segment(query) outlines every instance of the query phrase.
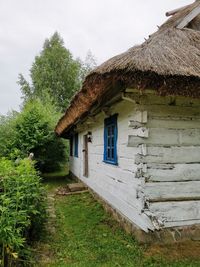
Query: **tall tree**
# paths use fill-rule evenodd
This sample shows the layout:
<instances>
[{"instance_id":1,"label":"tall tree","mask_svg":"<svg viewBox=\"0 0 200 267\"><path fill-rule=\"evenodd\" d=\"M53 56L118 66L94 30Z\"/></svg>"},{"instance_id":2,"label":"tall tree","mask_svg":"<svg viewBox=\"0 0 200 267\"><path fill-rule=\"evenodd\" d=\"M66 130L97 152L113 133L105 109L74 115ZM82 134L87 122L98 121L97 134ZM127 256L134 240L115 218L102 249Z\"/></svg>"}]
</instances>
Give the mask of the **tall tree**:
<instances>
[{"instance_id":1,"label":"tall tree","mask_svg":"<svg viewBox=\"0 0 200 267\"><path fill-rule=\"evenodd\" d=\"M35 60L30 70L30 74L32 83L31 85L26 81L22 74L19 75L19 79L18 83L20 84L23 97L25 101L33 97L38 97L42 100L45 99L47 94L49 94L53 102L58 109L64 110L67 106L71 98L75 91L79 89L81 84L81 69L82 67L79 60L73 59L72 55L69 50L64 47L64 43L60 35L56 32L50 39L46 39L42 50L39 56L35 56Z\"/></svg>"},{"instance_id":2,"label":"tall tree","mask_svg":"<svg viewBox=\"0 0 200 267\"><path fill-rule=\"evenodd\" d=\"M81 61L80 59L81 68L82 66L81 71L81 81L83 81L88 74L97 66L96 60L94 56L90 50L88 50L87 54L84 61Z\"/></svg>"}]
</instances>

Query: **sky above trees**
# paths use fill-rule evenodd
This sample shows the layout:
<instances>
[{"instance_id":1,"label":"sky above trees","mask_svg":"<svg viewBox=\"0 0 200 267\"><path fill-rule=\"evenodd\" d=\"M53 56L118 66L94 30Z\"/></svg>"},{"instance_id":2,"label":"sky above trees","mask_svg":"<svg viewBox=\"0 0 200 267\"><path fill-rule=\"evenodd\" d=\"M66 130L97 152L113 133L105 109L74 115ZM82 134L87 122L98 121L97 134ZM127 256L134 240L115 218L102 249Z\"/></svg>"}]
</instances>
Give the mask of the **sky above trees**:
<instances>
[{"instance_id":1,"label":"sky above trees","mask_svg":"<svg viewBox=\"0 0 200 267\"><path fill-rule=\"evenodd\" d=\"M76 57L80 57L83 61L89 49L97 59L98 64L115 55L125 51L133 45L141 43L146 37L157 29L157 25L161 25L166 19L165 12L184 5L192 3L194 0L150 0L81 0L20 0L16 1L10 0L0 0L0 7L0 92L0 114L5 114L12 109L18 109L21 102L21 94L20 89L17 83L19 73L23 73L28 79L29 69L36 55L42 50L42 46L45 39L50 37L57 30L64 40L65 45L72 53Z\"/></svg>"}]
</instances>

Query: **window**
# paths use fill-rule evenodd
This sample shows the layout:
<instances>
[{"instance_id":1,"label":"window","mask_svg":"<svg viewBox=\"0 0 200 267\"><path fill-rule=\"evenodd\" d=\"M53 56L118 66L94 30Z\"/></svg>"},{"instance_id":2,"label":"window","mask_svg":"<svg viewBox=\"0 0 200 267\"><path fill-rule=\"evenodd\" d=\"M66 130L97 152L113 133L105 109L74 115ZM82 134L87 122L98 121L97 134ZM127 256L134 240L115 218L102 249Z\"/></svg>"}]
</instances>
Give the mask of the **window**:
<instances>
[{"instance_id":1,"label":"window","mask_svg":"<svg viewBox=\"0 0 200 267\"><path fill-rule=\"evenodd\" d=\"M112 164L117 165L118 161L117 163L117 114L105 119L104 124L104 162Z\"/></svg>"},{"instance_id":2,"label":"window","mask_svg":"<svg viewBox=\"0 0 200 267\"><path fill-rule=\"evenodd\" d=\"M69 139L70 143L70 155L72 158L73 154L73 136L70 136L70 141Z\"/></svg>"},{"instance_id":3,"label":"window","mask_svg":"<svg viewBox=\"0 0 200 267\"><path fill-rule=\"evenodd\" d=\"M78 134L77 132L74 136L74 157L78 157Z\"/></svg>"}]
</instances>

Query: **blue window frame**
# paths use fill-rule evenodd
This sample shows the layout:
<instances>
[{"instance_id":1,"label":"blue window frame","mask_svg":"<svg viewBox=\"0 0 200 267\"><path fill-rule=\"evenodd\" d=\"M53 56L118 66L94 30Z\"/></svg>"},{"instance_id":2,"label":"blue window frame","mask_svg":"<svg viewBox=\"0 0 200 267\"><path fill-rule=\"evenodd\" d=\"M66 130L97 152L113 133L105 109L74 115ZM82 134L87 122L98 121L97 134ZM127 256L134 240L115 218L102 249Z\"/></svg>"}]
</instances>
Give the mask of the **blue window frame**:
<instances>
[{"instance_id":1,"label":"blue window frame","mask_svg":"<svg viewBox=\"0 0 200 267\"><path fill-rule=\"evenodd\" d=\"M77 132L74 136L74 157L78 157L78 141L79 137L78 139L78 134Z\"/></svg>"},{"instance_id":2,"label":"blue window frame","mask_svg":"<svg viewBox=\"0 0 200 267\"><path fill-rule=\"evenodd\" d=\"M112 116L106 119L105 118L104 125L104 162L116 165L118 164L117 153L117 137L118 133L117 124L117 118L118 114L116 114Z\"/></svg>"}]
</instances>

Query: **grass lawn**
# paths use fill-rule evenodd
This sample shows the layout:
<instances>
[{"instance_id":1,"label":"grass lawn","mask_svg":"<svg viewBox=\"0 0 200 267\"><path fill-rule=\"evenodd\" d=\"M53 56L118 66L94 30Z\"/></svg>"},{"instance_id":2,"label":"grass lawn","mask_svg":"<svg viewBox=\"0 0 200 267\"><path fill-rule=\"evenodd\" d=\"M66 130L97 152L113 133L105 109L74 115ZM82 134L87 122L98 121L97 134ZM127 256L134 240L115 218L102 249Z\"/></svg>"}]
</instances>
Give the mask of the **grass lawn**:
<instances>
[{"instance_id":1,"label":"grass lawn","mask_svg":"<svg viewBox=\"0 0 200 267\"><path fill-rule=\"evenodd\" d=\"M36 266L63 267L67 266L76 267L96 267L100 266L105 267L125 266L129 267L149 267L154 266L191 267L200 266L200 242L194 244L166 246L161 247L155 246L148 248L141 247L131 236L126 234L110 216L105 213L101 205L95 201L89 193L83 193L79 195L65 196L57 196L55 199L55 210L56 214L55 227L55 232L50 234L46 234L41 244L39 244L38 249L43 256L43 261ZM52 194L56 187L63 184L65 180L58 180L53 182L48 182L48 189ZM193 251L191 254L185 255L187 248Z\"/></svg>"}]
</instances>

